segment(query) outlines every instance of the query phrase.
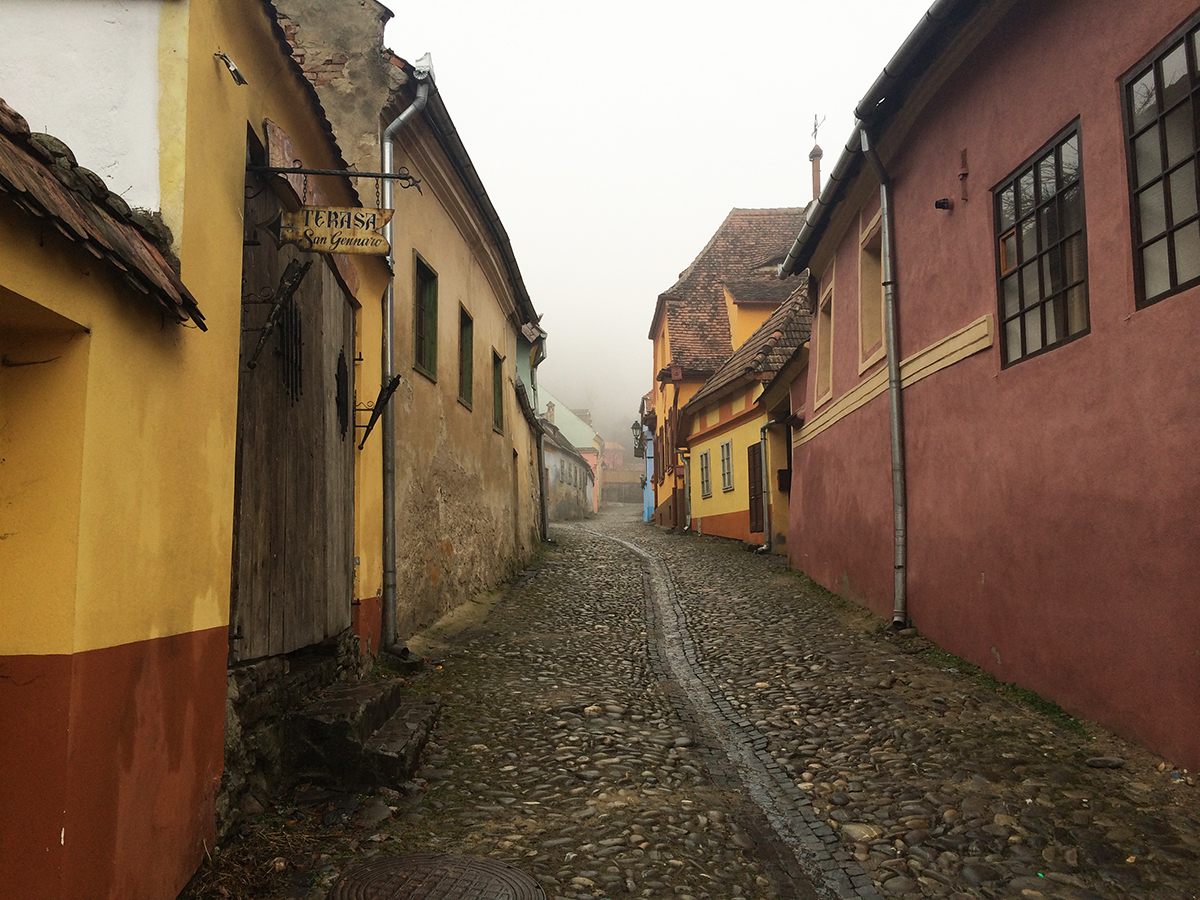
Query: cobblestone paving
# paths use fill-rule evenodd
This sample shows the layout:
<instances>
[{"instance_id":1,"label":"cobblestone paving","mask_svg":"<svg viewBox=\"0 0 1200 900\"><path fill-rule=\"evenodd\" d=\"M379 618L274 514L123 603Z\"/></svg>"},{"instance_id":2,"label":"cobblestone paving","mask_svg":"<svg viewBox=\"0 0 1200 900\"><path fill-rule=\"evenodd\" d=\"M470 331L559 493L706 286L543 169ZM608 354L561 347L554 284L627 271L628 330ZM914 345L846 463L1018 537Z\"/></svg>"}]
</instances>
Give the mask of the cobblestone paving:
<instances>
[{"instance_id":1,"label":"cobblestone paving","mask_svg":"<svg viewBox=\"0 0 1200 900\"><path fill-rule=\"evenodd\" d=\"M773 561L749 554L734 542L667 534L628 519L609 517L595 525L597 532L636 545L660 570L691 645L691 664L713 703L726 710L737 741L774 761L796 792L778 791L767 801L783 808L767 811L772 823L791 806L793 823L809 825L810 837L795 848L803 862L817 841L848 853L886 896L1093 897L1192 898L1200 893L1200 820L1193 778L1096 728L1086 728L1009 699L982 680L942 666L923 639L897 637ZM859 890L863 882L841 866L843 857L835 851L813 875L823 893L849 896L843 875ZM1122 768L1092 768L1108 759Z\"/></svg>"},{"instance_id":2,"label":"cobblestone paving","mask_svg":"<svg viewBox=\"0 0 1200 900\"><path fill-rule=\"evenodd\" d=\"M482 856L510 863L538 878L550 897L743 898L950 897L1195 898L1200 880L1200 823L1192 777L1106 734L1015 702L982 680L954 670L920 638L899 638L772 560L750 554L733 542L668 534L641 524L625 509L554 531L558 544L480 620L441 639L435 662L411 680L414 694L440 693L446 706L414 781L355 798L307 786L258 817L249 837L222 849L212 877L198 879L188 895L231 896L322 898L344 868L380 853L439 851ZM1089 768L1093 757L1120 757L1123 769ZM242 881L217 877L233 862Z\"/></svg>"}]
</instances>

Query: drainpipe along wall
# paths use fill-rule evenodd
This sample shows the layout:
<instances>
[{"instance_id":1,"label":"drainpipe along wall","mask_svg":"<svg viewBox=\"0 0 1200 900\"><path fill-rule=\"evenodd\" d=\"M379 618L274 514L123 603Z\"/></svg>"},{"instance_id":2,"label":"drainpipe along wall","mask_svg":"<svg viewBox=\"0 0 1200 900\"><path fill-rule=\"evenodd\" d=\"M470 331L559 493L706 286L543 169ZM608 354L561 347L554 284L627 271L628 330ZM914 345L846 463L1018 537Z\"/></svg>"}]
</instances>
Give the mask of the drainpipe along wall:
<instances>
[{"instance_id":1,"label":"drainpipe along wall","mask_svg":"<svg viewBox=\"0 0 1200 900\"><path fill-rule=\"evenodd\" d=\"M774 419L769 419L760 429L760 441L761 481L763 502L764 530L764 542L757 552L769 553L773 546L771 521L772 521L770 500L771 494L770 486L767 433L770 427L781 423Z\"/></svg>"},{"instance_id":2,"label":"drainpipe along wall","mask_svg":"<svg viewBox=\"0 0 1200 900\"><path fill-rule=\"evenodd\" d=\"M894 215L891 184L887 172L873 146L866 128L860 123L858 128L863 152L875 172L880 185L881 220L882 281L884 297L884 325L887 359L893 507L894 553L894 597L892 627L906 627L908 623L906 584L907 536L906 531L907 506L904 440L895 269Z\"/></svg>"},{"instance_id":3,"label":"drainpipe along wall","mask_svg":"<svg viewBox=\"0 0 1200 900\"><path fill-rule=\"evenodd\" d=\"M383 580L381 649L390 649L396 644L397 607L396 515L395 406L389 401L382 412L383 470ZM418 62L414 77L419 81L414 101L384 129L382 136L382 172L390 174L394 172L394 138L405 125L426 106L431 88L432 75L428 54ZM391 272L383 300L382 355L381 384L388 385L395 374L394 347L395 316L393 227L390 221L385 227L384 234L389 246L387 261ZM393 179L383 179L382 204L385 209L394 209Z\"/></svg>"}]
</instances>

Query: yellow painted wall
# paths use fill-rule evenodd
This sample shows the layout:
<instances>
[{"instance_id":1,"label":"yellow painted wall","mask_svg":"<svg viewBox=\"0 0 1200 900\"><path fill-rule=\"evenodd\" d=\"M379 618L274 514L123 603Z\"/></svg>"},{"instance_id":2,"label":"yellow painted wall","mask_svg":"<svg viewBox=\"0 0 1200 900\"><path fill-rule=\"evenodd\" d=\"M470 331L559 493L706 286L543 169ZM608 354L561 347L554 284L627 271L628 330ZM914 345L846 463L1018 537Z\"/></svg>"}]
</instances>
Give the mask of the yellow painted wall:
<instances>
[{"instance_id":1,"label":"yellow painted wall","mask_svg":"<svg viewBox=\"0 0 1200 900\"><path fill-rule=\"evenodd\" d=\"M161 112L163 216L175 233L183 278L207 316L208 333L164 323L154 304L122 285L109 267L48 229L31 229L28 217L6 207L0 218L0 287L88 330L59 362L82 393L72 400L82 405L78 464L59 453L37 457L25 474L31 486L8 510L20 514L41 488L67 476L78 482L76 540L39 540L37 563L55 589L38 591L44 602L30 603L28 557L28 543L2 541L0 567L7 573L0 586L0 653L68 653L226 625L229 611L246 136L248 125L260 132L267 116L282 126L304 151L306 164L330 166L335 162L294 72L286 65L261 6L228 0L165 5L160 39L165 102ZM359 257L362 345L367 359L357 374L372 398L378 381L378 325L369 330L387 276L380 260ZM0 409L18 434L33 434L29 422L71 441L70 418L22 401L18 391ZM239 88L212 54L220 48L234 58L250 84ZM324 179L330 200L349 204L351 196L335 179ZM75 572L74 597L66 586Z\"/></svg>"},{"instance_id":2,"label":"yellow painted wall","mask_svg":"<svg viewBox=\"0 0 1200 900\"><path fill-rule=\"evenodd\" d=\"M726 288L723 292L730 329L732 348L736 350L767 320L777 307L769 304L740 305L733 302L733 297Z\"/></svg>"},{"instance_id":3,"label":"yellow painted wall","mask_svg":"<svg viewBox=\"0 0 1200 900\"><path fill-rule=\"evenodd\" d=\"M659 382L656 375L671 361L668 320L664 314L658 329L652 338L654 363L653 382L657 428L664 428L672 410L683 407L703 386L704 379L685 379L679 382ZM654 486L656 508L667 502L673 490L683 490L682 467L670 468L676 458L676 449L668 446L658 449L655 461L656 476ZM658 477L659 473L665 473L661 484Z\"/></svg>"},{"instance_id":4,"label":"yellow painted wall","mask_svg":"<svg viewBox=\"0 0 1200 900\"><path fill-rule=\"evenodd\" d=\"M766 416L764 412L728 426L705 432L699 424L703 416L695 417L689 440L691 474L690 481L691 510L693 519L744 511L749 512L748 466L747 451L751 445L759 443L761 426L766 422ZM733 489L725 492L722 486L720 445L727 441L732 441ZM734 415L745 411L762 388L757 384L733 397ZM712 489L711 497L704 498L702 490L700 458L705 451L709 452Z\"/></svg>"}]
</instances>

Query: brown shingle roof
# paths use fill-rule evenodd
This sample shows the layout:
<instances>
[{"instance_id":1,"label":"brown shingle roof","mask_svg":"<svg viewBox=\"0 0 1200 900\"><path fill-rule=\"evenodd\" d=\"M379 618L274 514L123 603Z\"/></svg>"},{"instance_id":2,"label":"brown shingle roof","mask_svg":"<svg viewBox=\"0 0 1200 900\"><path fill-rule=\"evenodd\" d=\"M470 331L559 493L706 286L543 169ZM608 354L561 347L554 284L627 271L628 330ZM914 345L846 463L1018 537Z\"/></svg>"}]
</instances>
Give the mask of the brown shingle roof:
<instances>
[{"instance_id":1,"label":"brown shingle roof","mask_svg":"<svg viewBox=\"0 0 1200 900\"><path fill-rule=\"evenodd\" d=\"M48 220L64 236L115 267L130 285L153 298L169 316L181 324L190 320L204 331L207 326L194 298L186 288L156 241L164 236L155 232L155 225L146 215L132 212L124 200L109 191L101 177L78 165L68 146L48 135L31 133L26 120L0 99L0 192L34 216Z\"/></svg>"},{"instance_id":2,"label":"brown shingle roof","mask_svg":"<svg viewBox=\"0 0 1200 900\"><path fill-rule=\"evenodd\" d=\"M710 374L716 371L732 351L729 323L725 308L722 281L758 280L757 275L769 276L783 259L803 220L803 208L747 209L734 208L711 239L674 285L660 295L656 319L665 310L670 340L671 363L691 373Z\"/></svg>"},{"instance_id":3,"label":"brown shingle roof","mask_svg":"<svg viewBox=\"0 0 1200 900\"><path fill-rule=\"evenodd\" d=\"M689 414L730 389L751 380L769 380L809 337L811 328L811 315L808 308L806 290L792 282L793 293L717 370L685 406L685 414Z\"/></svg>"},{"instance_id":4,"label":"brown shingle roof","mask_svg":"<svg viewBox=\"0 0 1200 900\"><path fill-rule=\"evenodd\" d=\"M795 283L779 279L773 267L771 272L742 278L725 280L722 285L730 294L735 304L757 304L766 303L777 305L787 299L795 287Z\"/></svg>"}]
</instances>

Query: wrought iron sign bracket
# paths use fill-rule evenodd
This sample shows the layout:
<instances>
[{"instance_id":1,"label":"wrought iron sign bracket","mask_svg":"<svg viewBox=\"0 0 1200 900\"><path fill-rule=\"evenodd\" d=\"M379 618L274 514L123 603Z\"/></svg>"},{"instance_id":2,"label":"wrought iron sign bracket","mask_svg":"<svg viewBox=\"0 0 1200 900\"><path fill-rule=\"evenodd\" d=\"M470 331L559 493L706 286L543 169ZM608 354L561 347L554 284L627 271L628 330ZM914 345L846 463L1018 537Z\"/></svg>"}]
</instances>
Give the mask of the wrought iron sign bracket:
<instances>
[{"instance_id":1,"label":"wrought iron sign bracket","mask_svg":"<svg viewBox=\"0 0 1200 900\"><path fill-rule=\"evenodd\" d=\"M360 451L364 448L366 442L387 404L392 398L403 377L397 373L386 385L381 386L379 393L375 401L370 404L355 404L355 413L369 412L370 416L367 424L360 424L356 423L355 427L365 429L358 447Z\"/></svg>"},{"instance_id":2,"label":"wrought iron sign bracket","mask_svg":"<svg viewBox=\"0 0 1200 900\"><path fill-rule=\"evenodd\" d=\"M405 167L400 167L395 173L375 172L365 172L350 170L306 167L298 165L287 167L251 164L246 167L249 172L267 175L323 175L353 178L363 178L398 181L403 189L414 187L421 193L421 180L411 174Z\"/></svg>"}]
</instances>

